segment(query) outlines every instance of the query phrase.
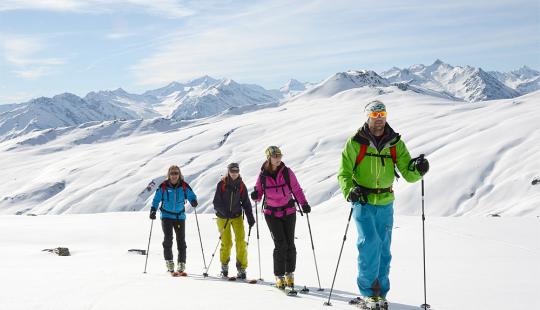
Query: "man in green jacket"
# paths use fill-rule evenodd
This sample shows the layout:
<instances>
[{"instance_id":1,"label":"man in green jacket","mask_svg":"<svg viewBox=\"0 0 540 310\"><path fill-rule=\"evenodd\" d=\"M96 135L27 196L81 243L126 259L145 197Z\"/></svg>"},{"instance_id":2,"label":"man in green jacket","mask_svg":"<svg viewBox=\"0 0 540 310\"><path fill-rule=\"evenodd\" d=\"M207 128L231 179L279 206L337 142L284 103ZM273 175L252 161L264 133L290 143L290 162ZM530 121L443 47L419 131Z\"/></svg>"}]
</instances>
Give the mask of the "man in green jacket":
<instances>
[{"instance_id":1,"label":"man in green jacket","mask_svg":"<svg viewBox=\"0 0 540 310\"><path fill-rule=\"evenodd\" d=\"M342 154L341 164L338 175L338 181L345 198L352 203L354 218L357 225L358 235L357 247L359 252L358 259L358 272L357 282L360 292L367 307L374 309L378 306L383 309L388 307L386 296L390 288L389 275L391 256L390 248L393 222L393 206L394 196L392 185L398 170L406 181L413 182L419 181L429 169L429 164L426 158L420 157L412 159L400 135L395 132L386 122L387 113L385 105L381 101L375 100L367 104L365 108L367 120L354 136L348 139Z\"/></svg>"}]
</instances>

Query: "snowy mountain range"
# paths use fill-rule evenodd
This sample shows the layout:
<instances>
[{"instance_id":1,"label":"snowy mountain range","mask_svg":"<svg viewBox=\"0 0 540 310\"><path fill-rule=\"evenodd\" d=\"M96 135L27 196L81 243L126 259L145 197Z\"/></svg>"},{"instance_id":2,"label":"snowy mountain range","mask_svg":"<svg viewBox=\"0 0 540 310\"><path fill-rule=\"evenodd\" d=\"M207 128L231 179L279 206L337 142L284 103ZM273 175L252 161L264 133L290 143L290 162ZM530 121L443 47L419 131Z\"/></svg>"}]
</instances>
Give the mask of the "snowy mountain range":
<instances>
[{"instance_id":1,"label":"snowy mountain range","mask_svg":"<svg viewBox=\"0 0 540 310\"><path fill-rule=\"evenodd\" d=\"M104 121L114 119L133 119L134 115L129 110L107 101L96 102L92 100L86 101L76 95L68 93L64 93L50 98L43 97L32 100L24 104L16 105L14 109L2 112L0 115L0 140L13 138L34 131L43 129L76 126L87 122L96 121Z\"/></svg>"},{"instance_id":2,"label":"snowy mountain range","mask_svg":"<svg viewBox=\"0 0 540 310\"><path fill-rule=\"evenodd\" d=\"M472 102L490 100L514 98L522 94L516 89L519 83L515 84L509 83L510 79L503 74L495 75L487 72L480 68L452 66L437 59L434 63L428 66L422 65L414 65L406 69L394 68L381 73L389 82L394 83L402 82L447 94L466 101ZM528 82L531 80L520 79L521 82ZM531 69L530 74L534 76L534 71ZM536 72L536 77L540 77L540 73Z\"/></svg>"},{"instance_id":3,"label":"snowy mountain range","mask_svg":"<svg viewBox=\"0 0 540 310\"><path fill-rule=\"evenodd\" d=\"M419 87L404 88L402 84L385 86L385 80L371 71L350 71L335 75L318 86L282 104L240 113L223 113L202 119L182 120L159 118L91 122L76 126L34 131L0 143L1 165L0 214L41 214L86 213L141 210L148 207L150 197L136 198L151 180L160 183L165 167L174 163L181 165L187 179L200 197L200 212L212 212L210 197L227 164L232 161L240 162L245 183L252 187L264 156L264 149L269 145L279 145L285 154L284 161L294 168L312 205L320 207L343 204L343 198L335 181L343 144L365 121L363 106L372 99L380 99L388 105L389 123L402 134L413 157L424 152L431 162L427 199L431 202L430 214L444 216L501 214L505 216L538 216L540 172L540 163L535 159L540 151L537 141L540 137L537 121L540 117L539 91L516 98L470 103L423 93ZM399 181L394 187L399 194L396 203L400 205L398 213L409 215L417 214L418 206L407 203L418 195L417 187ZM511 117L519 117L520 127L511 121ZM18 177L32 173L32 179ZM111 112L118 108L111 105Z\"/></svg>"},{"instance_id":4,"label":"snowy mountain range","mask_svg":"<svg viewBox=\"0 0 540 310\"><path fill-rule=\"evenodd\" d=\"M307 98L328 97L349 89L364 87L377 87L381 93L388 87L392 86L426 95L459 101L475 102L479 101L514 98L540 89L540 72L524 66L516 70L506 73L493 71L487 72L480 68L453 66L437 60L431 65L414 65L405 69L393 68L379 74L370 70L352 70L337 73L318 83L306 83L291 79L278 90L268 90L255 84L241 84L229 79L216 79L209 76L204 76L184 83L174 82L160 88L146 91L142 94L131 94L121 88L111 91L102 91L90 92L83 98L67 93L48 98L37 98L25 103L0 105L0 141L13 138L37 130L80 125L86 122L125 119L148 119L160 117L182 120L197 119L214 116L221 113L238 114L276 105L291 100L296 100L303 96Z\"/></svg>"},{"instance_id":5,"label":"snowy mountain range","mask_svg":"<svg viewBox=\"0 0 540 310\"><path fill-rule=\"evenodd\" d=\"M217 80L206 76L183 84L174 82L164 87L146 92L140 95L129 93L120 88L113 91L106 91L90 92L83 98L67 93L48 98L43 97L19 104L0 105L0 141L23 135L32 131L53 128L76 126L93 121L102 121L128 119L147 119L162 117L183 120L202 118L215 115L232 108L244 108L248 107L252 110L264 107L271 104L277 104L285 94L277 90L267 90L257 85L238 83L230 79Z\"/></svg>"},{"instance_id":6,"label":"snowy mountain range","mask_svg":"<svg viewBox=\"0 0 540 310\"><path fill-rule=\"evenodd\" d=\"M503 73L496 71L490 71L489 73L507 86L517 91L521 94L529 93L540 89L540 72L531 68L524 66L516 70L507 73Z\"/></svg>"}]
</instances>

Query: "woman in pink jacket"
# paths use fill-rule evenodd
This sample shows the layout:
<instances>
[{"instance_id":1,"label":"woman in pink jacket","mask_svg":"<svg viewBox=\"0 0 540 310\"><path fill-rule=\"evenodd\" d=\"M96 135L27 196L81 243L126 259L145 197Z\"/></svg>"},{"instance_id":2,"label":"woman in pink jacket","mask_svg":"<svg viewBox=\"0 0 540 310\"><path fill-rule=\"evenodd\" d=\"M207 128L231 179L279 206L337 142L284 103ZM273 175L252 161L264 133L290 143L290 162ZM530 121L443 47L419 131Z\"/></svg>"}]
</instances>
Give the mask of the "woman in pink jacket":
<instances>
[{"instance_id":1,"label":"woman in pink jacket","mask_svg":"<svg viewBox=\"0 0 540 310\"><path fill-rule=\"evenodd\" d=\"M294 274L296 262L296 250L294 242L296 215L296 208L295 199L302 207L302 212L309 213L311 209L306 199L295 175L291 169L286 166L281 160L282 156L281 150L276 146L271 146L266 149L266 155L267 159L263 165L256 184L256 188L251 194L251 198L256 201L260 201L264 197L263 204L265 219L270 230L275 246L273 253L274 267L274 273L276 277L276 287L283 289L287 286L294 288Z\"/></svg>"}]
</instances>

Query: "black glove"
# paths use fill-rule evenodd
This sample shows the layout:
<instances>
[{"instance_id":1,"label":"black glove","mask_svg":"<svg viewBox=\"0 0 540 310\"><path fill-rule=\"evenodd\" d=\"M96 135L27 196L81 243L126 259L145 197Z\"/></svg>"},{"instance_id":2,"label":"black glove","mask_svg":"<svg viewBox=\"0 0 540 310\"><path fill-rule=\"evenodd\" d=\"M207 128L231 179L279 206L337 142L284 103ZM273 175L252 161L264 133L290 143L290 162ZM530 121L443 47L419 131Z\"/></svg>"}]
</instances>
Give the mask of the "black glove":
<instances>
[{"instance_id":1,"label":"black glove","mask_svg":"<svg viewBox=\"0 0 540 310\"><path fill-rule=\"evenodd\" d=\"M197 200L194 200L190 202L191 206L194 208L198 206L198 204Z\"/></svg>"},{"instance_id":2,"label":"black glove","mask_svg":"<svg viewBox=\"0 0 540 310\"><path fill-rule=\"evenodd\" d=\"M302 207L302 211L307 214L308 213L310 213L311 209L310 205L307 203L305 203Z\"/></svg>"},{"instance_id":3,"label":"black glove","mask_svg":"<svg viewBox=\"0 0 540 310\"><path fill-rule=\"evenodd\" d=\"M355 186L350 192L347 200L354 203L359 202L362 204L366 204L368 200L368 192L363 190L360 186Z\"/></svg>"},{"instance_id":4,"label":"black glove","mask_svg":"<svg viewBox=\"0 0 540 310\"><path fill-rule=\"evenodd\" d=\"M156 212L157 210L156 209L152 209L150 211L150 215L149 217L151 220L155 220L156 218Z\"/></svg>"},{"instance_id":5,"label":"black glove","mask_svg":"<svg viewBox=\"0 0 540 310\"><path fill-rule=\"evenodd\" d=\"M250 228L255 225L255 220L253 216L248 216L247 218L248 224Z\"/></svg>"},{"instance_id":6,"label":"black glove","mask_svg":"<svg viewBox=\"0 0 540 310\"><path fill-rule=\"evenodd\" d=\"M253 191L252 191L250 195L252 200L257 200L258 198L258 193L256 189Z\"/></svg>"},{"instance_id":7,"label":"black glove","mask_svg":"<svg viewBox=\"0 0 540 310\"><path fill-rule=\"evenodd\" d=\"M422 176L426 174L429 170L429 163L427 159L423 157L425 156L424 155L420 155L418 158L414 159L416 169Z\"/></svg>"}]
</instances>

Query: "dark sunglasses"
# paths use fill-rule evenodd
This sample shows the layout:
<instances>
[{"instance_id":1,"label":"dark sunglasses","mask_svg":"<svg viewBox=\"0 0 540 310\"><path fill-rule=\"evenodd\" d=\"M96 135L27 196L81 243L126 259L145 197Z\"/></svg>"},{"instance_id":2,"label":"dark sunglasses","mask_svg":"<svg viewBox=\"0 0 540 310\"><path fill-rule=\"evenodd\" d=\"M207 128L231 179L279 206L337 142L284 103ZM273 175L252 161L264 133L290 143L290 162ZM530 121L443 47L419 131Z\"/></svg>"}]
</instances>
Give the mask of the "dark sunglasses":
<instances>
[{"instance_id":1,"label":"dark sunglasses","mask_svg":"<svg viewBox=\"0 0 540 310\"><path fill-rule=\"evenodd\" d=\"M176 171L174 171L170 173L171 177L173 175L179 175L180 173Z\"/></svg>"}]
</instances>

